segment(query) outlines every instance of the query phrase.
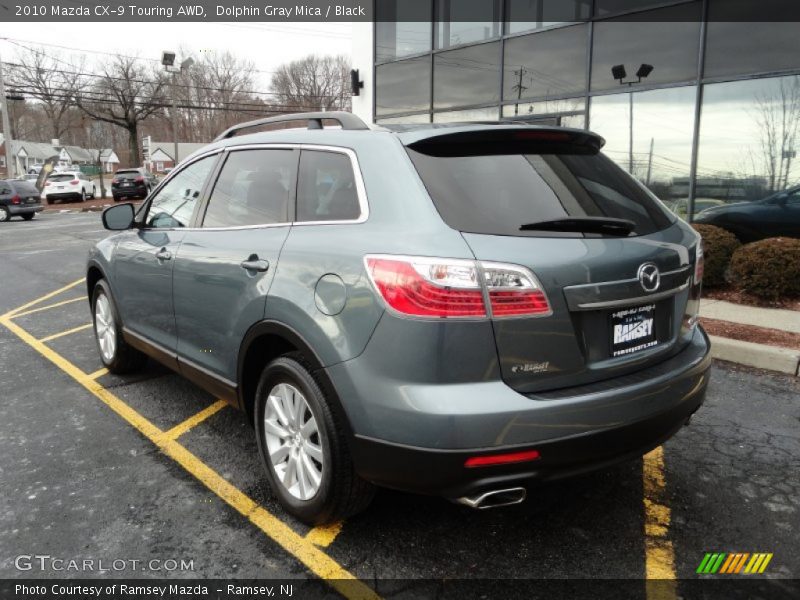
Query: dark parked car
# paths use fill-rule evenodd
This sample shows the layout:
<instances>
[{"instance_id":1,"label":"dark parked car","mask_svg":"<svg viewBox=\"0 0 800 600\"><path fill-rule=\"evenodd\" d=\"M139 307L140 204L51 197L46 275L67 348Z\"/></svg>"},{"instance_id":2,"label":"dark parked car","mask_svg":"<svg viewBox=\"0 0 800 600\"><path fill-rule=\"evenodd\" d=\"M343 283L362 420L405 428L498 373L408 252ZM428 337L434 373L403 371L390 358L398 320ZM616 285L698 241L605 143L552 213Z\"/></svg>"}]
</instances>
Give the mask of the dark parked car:
<instances>
[{"instance_id":1,"label":"dark parked car","mask_svg":"<svg viewBox=\"0 0 800 600\"><path fill-rule=\"evenodd\" d=\"M32 182L15 179L10 180L0 180L0 222L7 221L14 216L19 216L26 220L32 220L36 213L42 211L43 207L41 203L41 195L38 189L34 186Z\"/></svg>"},{"instance_id":2,"label":"dark parked car","mask_svg":"<svg viewBox=\"0 0 800 600\"><path fill-rule=\"evenodd\" d=\"M111 184L112 195L115 202L125 198L146 198L153 188L157 185L158 181L155 175L143 168L135 168L133 169L120 169L115 174Z\"/></svg>"},{"instance_id":3,"label":"dark parked car","mask_svg":"<svg viewBox=\"0 0 800 600\"><path fill-rule=\"evenodd\" d=\"M714 225L725 229L736 235L741 242L746 243L766 238L782 236L800 238L800 186L780 192L757 201L741 202L706 209L696 214L694 221L698 223Z\"/></svg>"},{"instance_id":4,"label":"dark parked car","mask_svg":"<svg viewBox=\"0 0 800 600\"><path fill-rule=\"evenodd\" d=\"M446 497L478 509L522 502L529 484L579 473L642 455L671 437L701 405L708 381L709 341L697 321L703 264L700 236L600 151L603 138L582 130L499 124L371 128L349 113L309 113L261 120L237 126L185 160L136 212L131 204L113 206L103 213L104 226L119 233L97 244L89 255L86 280L100 358L112 373L140 370L147 355L171 367L215 395L242 409L252 423L270 487L287 511L308 522L328 522L359 511L369 503L375 485ZM308 127L234 136L242 129L307 119ZM339 121L341 129L322 129L323 120Z\"/></svg>"}]
</instances>

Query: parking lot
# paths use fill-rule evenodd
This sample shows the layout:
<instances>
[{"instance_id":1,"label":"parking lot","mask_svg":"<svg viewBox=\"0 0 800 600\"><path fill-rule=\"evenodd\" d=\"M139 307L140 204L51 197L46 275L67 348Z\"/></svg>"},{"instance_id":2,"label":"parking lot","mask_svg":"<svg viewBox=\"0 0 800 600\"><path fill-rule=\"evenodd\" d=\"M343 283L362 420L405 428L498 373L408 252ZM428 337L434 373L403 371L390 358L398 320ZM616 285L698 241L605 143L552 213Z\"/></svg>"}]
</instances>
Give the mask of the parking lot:
<instances>
[{"instance_id":1,"label":"parking lot","mask_svg":"<svg viewBox=\"0 0 800 600\"><path fill-rule=\"evenodd\" d=\"M16 556L42 554L68 559L119 559L192 561L192 569L143 569L129 565L110 574L119 577L243 578L309 578L309 586L353 597L418 597L427 589L433 597L442 581L483 580L483 585L501 585L497 580L555 580L563 585L602 578L624 598L691 598L696 587L713 578L713 590L731 598L736 590L787 598L796 594L800 568L800 385L796 379L719 363L714 366L706 402L687 428L643 459L532 490L525 503L506 509L474 511L445 501L383 490L365 513L334 526L312 529L283 514L264 482L253 433L242 415L152 361L139 376L119 377L106 374L97 355L82 278L86 251L103 236L99 213L60 214L47 211L29 223L17 220L0 224L0 375L3 401L0 405L0 480L0 578L89 577L108 575L108 570L64 573L46 569L19 570ZM699 575L695 572L707 553L772 554L763 573Z\"/></svg>"}]
</instances>

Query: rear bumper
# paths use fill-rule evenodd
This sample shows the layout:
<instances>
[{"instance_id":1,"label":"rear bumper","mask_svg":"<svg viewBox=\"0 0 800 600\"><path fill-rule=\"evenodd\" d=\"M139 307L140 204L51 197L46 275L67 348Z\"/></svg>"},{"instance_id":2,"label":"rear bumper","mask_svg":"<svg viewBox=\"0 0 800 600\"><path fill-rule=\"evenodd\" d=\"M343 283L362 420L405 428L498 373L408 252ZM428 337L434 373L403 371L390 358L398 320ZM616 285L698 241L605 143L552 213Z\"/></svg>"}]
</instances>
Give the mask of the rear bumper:
<instances>
[{"instance_id":1,"label":"rear bumper","mask_svg":"<svg viewBox=\"0 0 800 600\"><path fill-rule=\"evenodd\" d=\"M40 204L26 204L22 205L7 205L10 215L19 215L35 213L42 211L44 207Z\"/></svg>"},{"instance_id":2,"label":"rear bumper","mask_svg":"<svg viewBox=\"0 0 800 600\"><path fill-rule=\"evenodd\" d=\"M75 191L73 192L51 193L46 194L46 200L50 201L57 200L81 200L82 198L80 191Z\"/></svg>"},{"instance_id":3,"label":"rear bumper","mask_svg":"<svg viewBox=\"0 0 800 600\"><path fill-rule=\"evenodd\" d=\"M132 187L116 187L112 186L112 193L114 197L134 197L145 196L149 193L146 186L137 186Z\"/></svg>"},{"instance_id":4,"label":"rear bumper","mask_svg":"<svg viewBox=\"0 0 800 600\"><path fill-rule=\"evenodd\" d=\"M368 402L374 405L379 397L383 400L366 420L350 418L355 433L351 448L357 472L364 478L382 486L414 492L456 497L498 486L534 483L577 474L640 456L665 441L677 432L704 401L710 363L708 338L699 327L688 347L669 360L626 377L559 391L551 395L522 396L500 381L469 384L426 386L424 390L391 382L382 389L372 389ZM465 468L466 458L530 449L538 450L540 457L534 461L501 466ZM349 417L352 402L341 388L342 378L334 375L333 379ZM345 369L344 364L328 368L328 372ZM393 402L395 410L386 409Z\"/></svg>"}]
</instances>

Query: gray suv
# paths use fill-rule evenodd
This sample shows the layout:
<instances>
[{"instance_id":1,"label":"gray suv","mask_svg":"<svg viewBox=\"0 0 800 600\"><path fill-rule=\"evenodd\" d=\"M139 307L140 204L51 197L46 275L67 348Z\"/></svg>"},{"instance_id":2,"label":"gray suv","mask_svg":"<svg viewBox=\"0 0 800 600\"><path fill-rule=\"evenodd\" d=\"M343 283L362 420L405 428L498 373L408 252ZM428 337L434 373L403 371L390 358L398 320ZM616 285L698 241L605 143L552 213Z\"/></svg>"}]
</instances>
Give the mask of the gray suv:
<instances>
[{"instance_id":1,"label":"gray suv","mask_svg":"<svg viewBox=\"0 0 800 600\"><path fill-rule=\"evenodd\" d=\"M87 283L101 360L114 373L131 373L152 357L244 411L253 425L269 484L287 511L309 523L325 523L366 508L377 486L443 496L479 509L521 502L531 484L580 473L641 455L670 438L702 404L708 379L709 341L697 321L703 265L699 236L642 186L600 153L603 138L585 131L511 124L482 124L369 127L349 113L316 113L264 119L236 126L177 166L137 211L128 203L104 211L104 226L121 232L97 244L88 258ZM299 120L309 127L238 135L242 130Z\"/></svg>"}]
</instances>

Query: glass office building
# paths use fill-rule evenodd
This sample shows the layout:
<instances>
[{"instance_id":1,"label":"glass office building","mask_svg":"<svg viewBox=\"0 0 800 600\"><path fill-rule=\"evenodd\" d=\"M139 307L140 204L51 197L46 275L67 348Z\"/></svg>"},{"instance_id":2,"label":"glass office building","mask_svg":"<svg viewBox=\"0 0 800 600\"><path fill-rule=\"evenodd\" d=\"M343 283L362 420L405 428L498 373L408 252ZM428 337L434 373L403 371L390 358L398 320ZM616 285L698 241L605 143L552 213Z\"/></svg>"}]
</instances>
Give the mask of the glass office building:
<instances>
[{"instance_id":1,"label":"glass office building","mask_svg":"<svg viewBox=\"0 0 800 600\"><path fill-rule=\"evenodd\" d=\"M509 120L590 129L606 138L605 152L644 183L677 212L686 215L691 197L696 211L721 203L755 199L800 184L800 168L796 155L800 142L800 24L795 22L758 22L764 11L777 15L787 0L493 0L375 0L379 18L374 27L374 116L378 124L494 120Z\"/></svg>"}]
</instances>

